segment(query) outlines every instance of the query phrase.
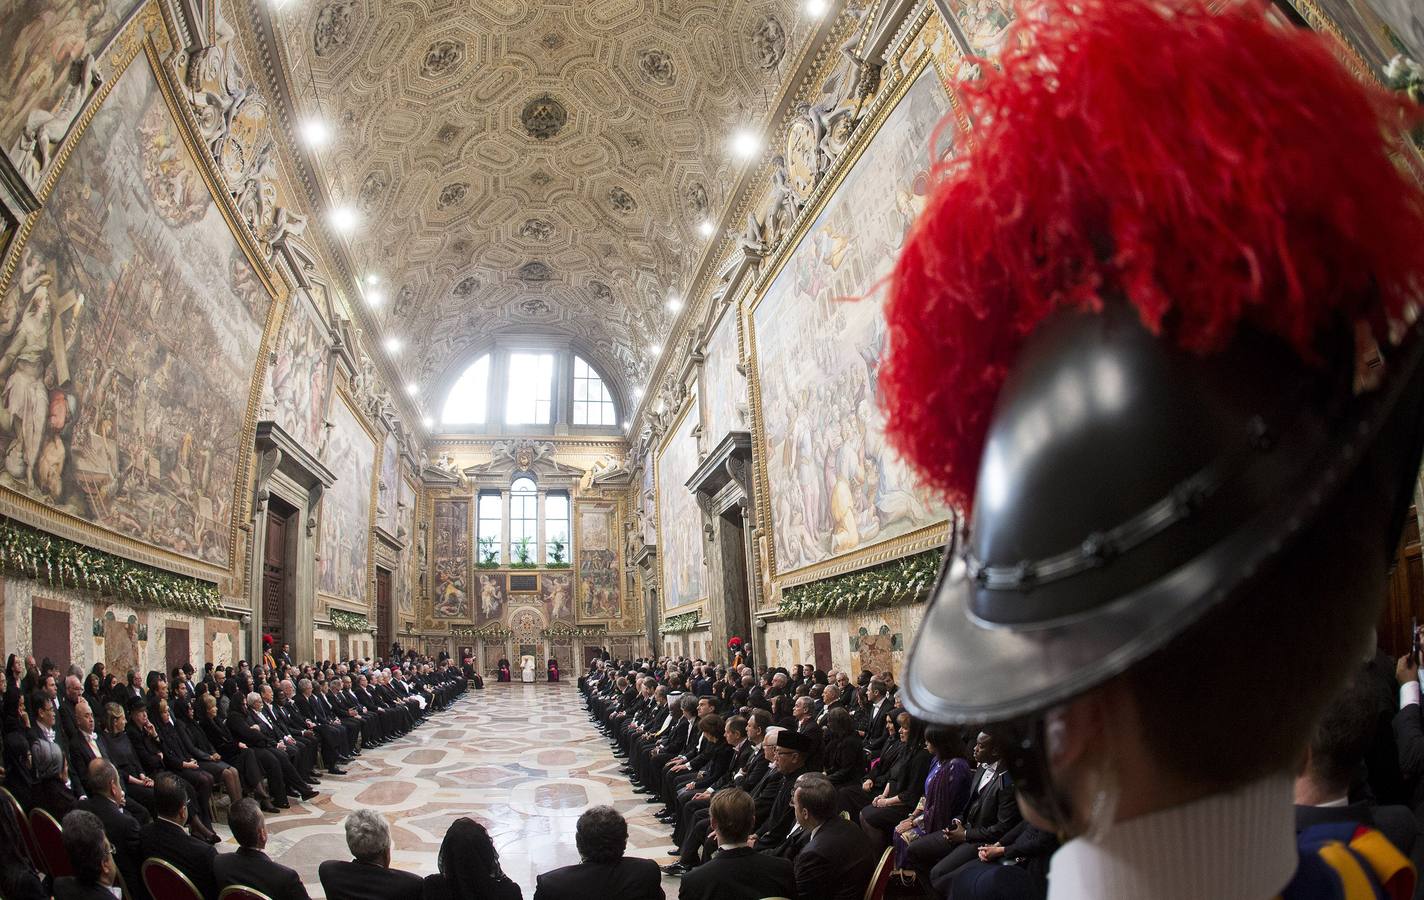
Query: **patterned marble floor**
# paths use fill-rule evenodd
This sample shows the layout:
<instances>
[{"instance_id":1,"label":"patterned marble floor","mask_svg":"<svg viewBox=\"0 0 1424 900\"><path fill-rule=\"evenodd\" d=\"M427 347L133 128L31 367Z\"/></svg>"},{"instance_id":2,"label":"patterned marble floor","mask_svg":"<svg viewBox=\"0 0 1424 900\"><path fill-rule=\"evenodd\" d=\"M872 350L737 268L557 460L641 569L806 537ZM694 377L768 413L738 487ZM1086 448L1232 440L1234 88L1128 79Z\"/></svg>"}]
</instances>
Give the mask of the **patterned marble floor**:
<instances>
[{"instance_id":1,"label":"patterned marble floor","mask_svg":"<svg viewBox=\"0 0 1424 900\"><path fill-rule=\"evenodd\" d=\"M268 819L270 856L300 872L313 898L323 897L316 871L321 860L348 857L341 825L348 812L364 807L380 810L392 825L393 866L423 875L436 872L439 843L452 820L468 814L484 824L494 837L504 870L532 898L536 874L578 861L574 840L575 819L590 806L610 803L629 819L629 854L669 862L670 829L653 818L655 809L632 791L606 741L588 719L575 684L487 684L486 690L470 692L453 707L396 742L366 752L349 766L347 776L324 779L319 797ZM663 880L669 897L677 896L676 879ZM235 847L230 837L223 851Z\"/></svg>"}]
</instances>

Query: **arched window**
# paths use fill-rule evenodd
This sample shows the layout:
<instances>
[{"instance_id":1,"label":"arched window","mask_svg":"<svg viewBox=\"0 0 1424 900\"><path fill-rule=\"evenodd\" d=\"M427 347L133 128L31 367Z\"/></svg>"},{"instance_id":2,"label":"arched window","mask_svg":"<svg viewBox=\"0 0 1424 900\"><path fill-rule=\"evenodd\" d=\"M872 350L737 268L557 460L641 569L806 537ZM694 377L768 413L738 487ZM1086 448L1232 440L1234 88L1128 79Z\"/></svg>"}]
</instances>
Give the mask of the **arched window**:
<instances>
[{"instance_id":1,"label":"arched window","mask_svg":"<svg viewBox=\"0 0 1424 900\"><path fill-rule=\"evenodd\" d=\"M508 393L506 400L505 422L510 425L549 424L551 419L555 355L551 353L510 353L509 358Z\"/></svg>"},{"instance_id":2,"label":"arched window","mask_svg":"<svg viewBox=\"0 0 1424 900\"><path fill-rule=\"evenodd\" d=\"M528 477L519 477L512 482L510 494L510 510L509 559L515 563L538 562L538 499L535 483Z\"/></svg>"},{"instance_id":3,"label":"arched window","mask_svg":"<svg viewBox=\"0 0 1424 900\"><path fill-rule=\"evenodd\" d=\"M486 353L470 365L448 393L442 414L442 424L485 424L487 416L488 388L490 365L490 356Z\"/></svg>"},{"instance_id":4,"label":"arched window","mask_svg":"<svg viewBox=\"0 0 1424 900\"><path fill-rule=\"evenodd\" d=\"M609 391L595 370L580 357L574 358L573 424L578 425L610 426L616 423L615 408Z\"/></svg>"}]
</instances>

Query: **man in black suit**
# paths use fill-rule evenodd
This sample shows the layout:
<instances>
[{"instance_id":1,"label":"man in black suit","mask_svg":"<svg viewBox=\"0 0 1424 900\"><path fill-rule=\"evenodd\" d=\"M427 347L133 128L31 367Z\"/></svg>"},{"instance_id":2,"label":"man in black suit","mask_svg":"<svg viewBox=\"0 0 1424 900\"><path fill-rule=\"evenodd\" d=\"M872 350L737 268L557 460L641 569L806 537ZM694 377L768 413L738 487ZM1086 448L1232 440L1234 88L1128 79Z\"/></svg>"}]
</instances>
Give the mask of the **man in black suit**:
<instances>
[{"instance_id":1,"label":"man in black suit","mask_svg":"<svg viewBox=\"0 0 1424 900\"><path fill-rule=\"evenodd\" d=\"M795 823L795 818L792 802L794 787L802 773L807 769L806 763L812 747L811 741L806 735L790 730L781 730L775 734L774 767L781 777L776 794L771 800L770 807L752 839L752 846L759 850L775 852L786 838Z\"/></svg>"},{"instance_id":2,"label":"man in black suit","mask_svg":"<svg viewBox=\"0 0 1424 900\"><path fill-rule=\"evenodd\" d=\"M173 865L189 879L206 900L215 900L219 891L213 873L213 864L217 854L211 844L193 837L187 831L187 794L181 781L172 772L160 772L154 778L154 794L158 818L141 828L140 841L143 857L161 859Z\"/></svg>"},{"instance_id":3,"label":"man in black suit","mask_svg":"<svg viewBox=\"0 0 1424 900\"><path fill-rule=\"evenodd\" d=\"M679 900L759 900L766 897L795 897L796 883L792 863L787 859L757 852L746 843L754 822L755 806L750 795L736 787L717 792L712 800L709 813L711 825L717 836L718 849L713 859L685 874L679 892Z\"/></svg>"},{"instance_id":4,"label":"man in black suit","mask_svg":"<svg viewBox=\"0 0 1424 900\"><path fill-rule=\"evenodd\" d=\"M251 888L274 900L309 900L309 896L296 871L272 861L263 851L268 837L262 812L258 804L249 797L235 803L229 813L229 825L240 847L235 853L219 855L212 866L220 889L235 885Z\"/></svg>"},{"instance_id":5,"label":"man in black suit","mask_svg":"<svg viewBox=\"0 0 1424 900\"><path fill-rule=\"evenodd\" d=\"M808 774L798 779L793 798L793 805L797 824L809 837L794 860L796 891L800 897L825 898L829 900L859 900L864 894L875 869L879 854L866 835L858 826L839 816L836 787L824 775Z\"/></svg>"},{"instance_id":6,"label":"man in black suit","mask_svg":"<svg viewBox=\"0 0 1424 900\"><path fill-rule=\"evenodd\" d=\"M66 814L62 823L62 843L74 874L56 879L53 888L54 897L58 900L113 900L114 895L109 889L116 883L117 873L102 823L94 814L76 808Z\"/></svg>"},{"instance_id":7,"label":"man in black suit","mask_svg":"<svg viewBox=\"0 0 1424 900\"><path fill-rule=\"evenodd\" d=\"M92 813L100 820L125 882L136 900L145 900L148 896L140 877L140 868L144 857L140 837L142 825L150 821L148 814L138 805L137 810L141 818L131 814L125 807L125 797L118 772L113 764L103 759L93 759L85 770L85 780L89 794L78 802L77 808Z\"/></svg>"},{"instance_id":8,"label":"man in black suit","mask_svg":"<svg viewBox=\"0 0 1424 900\"><path fill-rule=\"evenodd\" d=\"M362 808L348 816L344 824L347 845L353 857L353 861L328 860L319 865L319 877L328 900L421 900L423 879L415 874L390 868L390 837L388 825L378 812Z\"/></svg>"},{"instance_id":9,"label":"man in black suit","mask_svg":"<svg viewBox=\"0 0 1424 900\"><path fill-rule=\"evenodd\" d=\"M972 755L979 766L972 774L970 801L963 820L956 820L956 825L945 833L954 848L932 868L929 880L934 885L948 885L955 871L978 858L978 848L1000 842L1022 819L1013 785L1001 761L1001 752L992 736L981 731L976 740Z\"/></svg>"},{"instance_id":10,"label":"man in black suit","mask_svg":"<svg viewBox=\"0 0 1424 900\"><path fill-rule=\"evenodd\" d=\"M582 862L538 875L534 900L586 900L590 897L606 896L620 900L665 900L658 867L650 860L624 856L627 840L627 823L611 806L597 806L585 811L577 820L575 840Z\"/></svg>"},{"instance_id":11,"label":"man in black suit","mask_svg":"<svg viewBox=\"0 0 1424 900\"><path fill-rule=\"evenodd\" d=\"M280 785L269 785L272 796L279 808L285 804L287 796L297 796L304 800L313 798L317 793L305 781L297 770L290 756L283 747L277 734L258 719L254 712L262 705L261 696L254 692L247 694L246 704L237 700L232 703L227 722L229 730L235 740L243 742L260 754L268 754L281 774ZM270 767L266 769L270 784L272 771Z\"/></svg>"},{"instance_id":12,"label":"man in black suit","mask_svg":"<svg viewBox=\"0 0 1424 900\"><path fill-rule=\"evenodd\" d=\"M323 756L329 773L335 775L346 774L338 768L341 762L349 762L354 741L354 733L359 735L359 726L349 731L335 719L328 709L323 707L316 695L313 683L309 678L303 678L298 682L296 695L292 700L292 706L308 728L320 735L323 743ZM327 751L328 744L334 752L334 756L329 755ZM288 683L284 681L284 692Z\"/></svg>"}]
</instances>

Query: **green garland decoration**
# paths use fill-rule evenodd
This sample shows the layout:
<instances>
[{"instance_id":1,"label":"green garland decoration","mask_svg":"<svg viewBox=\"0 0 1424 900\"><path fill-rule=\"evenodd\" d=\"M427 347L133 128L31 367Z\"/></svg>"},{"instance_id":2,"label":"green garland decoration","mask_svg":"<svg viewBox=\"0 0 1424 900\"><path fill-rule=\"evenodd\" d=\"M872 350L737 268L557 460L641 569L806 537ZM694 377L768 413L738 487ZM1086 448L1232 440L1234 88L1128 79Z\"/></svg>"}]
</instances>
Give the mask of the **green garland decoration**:
<instances>
[{"instance_id":1,"label":"green garland decoration","mask_svg":"<svg viewBox=\"0 0 1424 900\"><path fill-rule=\"evenodd\" d=\"M371 622L366 615L338 609L330 609L330 618L332 626L335 630L343 632L370 632L372 628Z\"/></svg>"},{"instance_id":2,"label":"green garland decoration","mask_svg":"<svg viewBox=\"0 0 1424 900\"><path fill-rule=\"evenodd\" d=\"M592 627L574 626L564 622L556 621L547 628L542 630L540 634L544 639L601 636L606 634L606 629L601 627Z\"/></svg>"},{"instance_id":3,"label":"green garland decoration","mask_svg":"<svg viewBox=\"0 0 1424 900\"><path fill-rule=\"evenodd\" d=\"M700 616L697 611L667 617L660 631L665 634L672 634L690 632L697 628Z\"/></svg>"},{"instance_id":4,"label":"green garland decoration","mask_svg":"<svg viewBox=\"0 0 1424 900\"><path fill-rule=\"evenodd\" d=\"M0 519L0 568L9 573L33 579L53 587L93 591L132 606L155 606L190 614L217 615L222 613L221 597L216 586L211 583L132 562L117 556L25 526L8 519Z\"/></svg>"},{"instance_id":5,"label":"green garland decoration","mask_svg":"<svg viewBox=\"0 0 1424 900\"><path fill-rule=\"evenodd\" d=\"M797 619L845 615L925 601L938 573L943 550L934 549L866 569L784 589L778 611L782 618Z\"/></svg>"},{"instance_id":6,"label":"green garland decoration","mask_svg":"<svg viewBox=\"0 0 1424 900\"><path fill-rule=\"evenodd\" d=\"M497 622L492 622L478 628L471 626L457 626L451 628L451 635L458 636L474 637L496 641L505 641L512 635L512 631L505 629Z\"/></svg>"}]
</instances>

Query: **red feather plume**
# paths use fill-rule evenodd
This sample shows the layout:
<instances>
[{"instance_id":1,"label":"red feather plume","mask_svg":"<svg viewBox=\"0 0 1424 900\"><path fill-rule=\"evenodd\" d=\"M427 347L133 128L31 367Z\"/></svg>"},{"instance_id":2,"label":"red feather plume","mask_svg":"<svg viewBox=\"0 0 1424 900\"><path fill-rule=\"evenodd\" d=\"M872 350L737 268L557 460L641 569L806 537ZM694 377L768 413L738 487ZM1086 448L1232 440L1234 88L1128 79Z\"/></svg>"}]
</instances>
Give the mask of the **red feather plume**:
<instances>
[{"instance_id":1,"label":"red feather plume","mask_svg":"<svg viewBox=\"0 0 1424 900\"><path fill-rule=\"evenodd\" d=\"M1424 202L1419 185L1395 165L1402 128L1418 120L1420 109L1374 85L1364 84L1339 63L1327 38L1279 22L1262 4L1236 5L1212 14L1204 0L1044 0L1022 14L1013 49L964 92L977 127L971 145L937 171L935 189L908 238L892 277L886 309L888 335L880 382L890 441L936 490L967 510L971 505L982 451L997 396L1024 340L1049 313L1064 307L1096 309L1104 296L1125 296L1146 325L1183 348L1208 354L1225 346L1240 325L1249 324L1285 338L1307 360L1319 328L1339 313L1378 326L1399 314L1424 281Z\"/></svg>"}]
</instances>

